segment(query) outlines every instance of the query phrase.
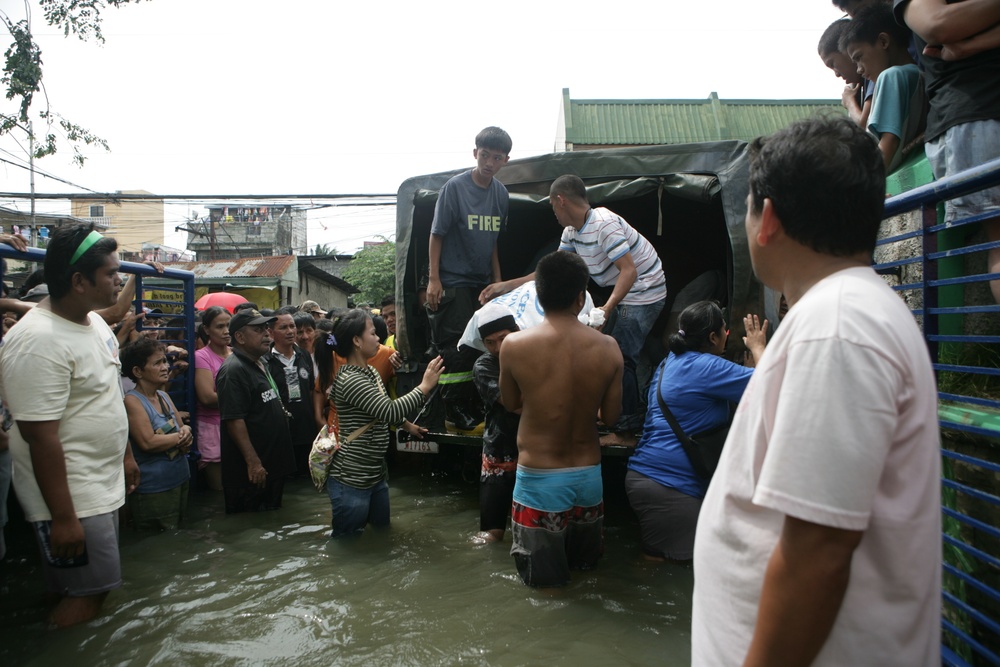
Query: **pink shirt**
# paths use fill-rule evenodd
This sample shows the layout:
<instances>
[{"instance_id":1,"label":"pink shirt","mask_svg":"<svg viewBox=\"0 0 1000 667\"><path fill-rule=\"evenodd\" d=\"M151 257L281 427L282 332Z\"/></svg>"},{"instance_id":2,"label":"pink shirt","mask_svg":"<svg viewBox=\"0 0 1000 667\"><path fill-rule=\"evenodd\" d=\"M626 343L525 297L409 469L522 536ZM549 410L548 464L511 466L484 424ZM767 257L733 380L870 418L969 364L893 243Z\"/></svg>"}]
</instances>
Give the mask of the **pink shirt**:
<instances>
[{"instance_id":1,"label":"pink shirt","mask_svg":"<svg viewBox=\"0 0 1000 667\"><path fill-rule=\"evenodd\" d=\"M199 404L197 424L198 449L202 456L201 463L213 463L221 461L220 438L221 419L218 407L209 407ZM195 351L195 370L202 369L209 370L214 381L222 364L225 360L207 346Z\"/></svg>"}]
</instances>

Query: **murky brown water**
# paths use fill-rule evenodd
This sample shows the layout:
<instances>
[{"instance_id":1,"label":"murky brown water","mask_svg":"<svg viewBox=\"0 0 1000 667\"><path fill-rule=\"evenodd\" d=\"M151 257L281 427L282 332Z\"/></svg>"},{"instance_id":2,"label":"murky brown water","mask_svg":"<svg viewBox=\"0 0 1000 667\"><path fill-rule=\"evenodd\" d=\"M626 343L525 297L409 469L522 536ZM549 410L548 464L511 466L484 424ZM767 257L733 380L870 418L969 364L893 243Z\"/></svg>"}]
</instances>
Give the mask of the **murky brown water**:
<instances>
[{"instance_id":1,"label":"murky brown water","mask_svg":"<svg viewBox=\"0 0 1000 667\"><path fill-rule=\"evenodd\" d=\"M331 543L328 539L329 504L304 480L294 480L286 490L284 509L267 514L224 516L218 495L192 495L193 516L186 529L149 537L123 532L124 587L110 594L103 614L89 625L58 632L46 632L37 555L14 542L15 558L4 563L0 581L0 664L81 667L85 665L563 665L685 665L689 663L691 569L646 563L637 554L637 527L620 487L621 461L616 461L606 480L606 553L596 571L575 574L571 586L555 591L532 590L519 583L510 554L509 532L503 545L471 546L468 539L478 526L478 486L424 464L421 470L395 470L391 476L392 528L384 534L368 532L359 540Z\"/></svg>"}]
</instances>

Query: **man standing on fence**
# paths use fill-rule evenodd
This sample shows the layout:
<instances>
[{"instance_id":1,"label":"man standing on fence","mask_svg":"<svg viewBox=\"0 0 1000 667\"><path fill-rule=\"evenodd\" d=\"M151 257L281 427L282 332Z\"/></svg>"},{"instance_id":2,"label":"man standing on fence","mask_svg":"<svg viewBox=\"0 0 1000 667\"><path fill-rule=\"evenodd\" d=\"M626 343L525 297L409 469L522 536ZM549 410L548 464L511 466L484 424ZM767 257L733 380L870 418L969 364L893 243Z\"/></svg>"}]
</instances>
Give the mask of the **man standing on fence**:
<instances>
[{"instance_id":1,"label":"man standing on fence","mask_svg":"<svg viewBox=\"0 0 1000 667\"><path fill-rule=\"evenodd\" d=\"M940 455L935 383L925 342L907 307L869 266L884 207L884 168L876 144L848 119L807 119L752 144L746 229L753 268L761 282L786 295L790 309L759 363L741 401L722 458L701 509L695 545L692 651L693 665L940 665L941 563Z\"/></svg>"}]
</instances>

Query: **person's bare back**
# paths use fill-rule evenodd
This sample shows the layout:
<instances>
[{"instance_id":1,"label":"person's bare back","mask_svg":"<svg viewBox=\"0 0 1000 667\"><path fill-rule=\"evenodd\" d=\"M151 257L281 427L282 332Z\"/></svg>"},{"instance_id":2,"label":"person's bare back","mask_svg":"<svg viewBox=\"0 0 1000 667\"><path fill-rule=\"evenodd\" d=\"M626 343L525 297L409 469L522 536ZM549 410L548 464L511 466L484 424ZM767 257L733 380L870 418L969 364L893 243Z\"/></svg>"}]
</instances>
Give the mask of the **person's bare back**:
<instances>
[{"instance_id":1,"label":"person's bare back","mask_svg":"<svg viewBox=\"0 0 1000 667\"><path fill-rule=\"evenodd\" d=\"M501 375L500 379L501 399L507 410L521 410L521 420L517 439L520 466L547 469L587 466L600 464L601 454L596 423L599 416L604 423L614 423L621 410L623 358L614 339L584 325L576 318L575 309L547 314L542 324L534 328L509 335L504 341L500 353Z\"/></svg>"}]
</instances>

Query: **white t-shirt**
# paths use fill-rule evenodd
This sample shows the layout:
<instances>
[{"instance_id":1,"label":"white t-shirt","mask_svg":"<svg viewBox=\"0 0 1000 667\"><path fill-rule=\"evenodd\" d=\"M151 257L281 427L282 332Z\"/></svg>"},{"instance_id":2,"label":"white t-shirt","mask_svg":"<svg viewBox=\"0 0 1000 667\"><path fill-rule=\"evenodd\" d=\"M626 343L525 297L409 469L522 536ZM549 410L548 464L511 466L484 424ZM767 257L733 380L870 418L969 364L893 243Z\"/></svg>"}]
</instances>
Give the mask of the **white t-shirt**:
<instances>
[{"instance_id":1,"label":"white t-shirt","mask_svg":"<svg viewBox=\"0 0 1000 667\"><path fill-rule=\"evenodd\" d=\"M590 210L580 231L571 226L565 227L561 236L559 250L577 253L586 263L591 277L599 286L615 286L620 272L614 262L630 253L637 273L636 280L620 303L628 305L649 305L664 300L667 293L664 274L659 256L651 243L621 217L603 207Z\"/></svg>"},{"instance_id":2,"label":"white t-shirt","mask_svg":"<svg viewBox=\"0 0 1000 667\"><path fill-rule=\"evenodd\" d=\"M701 508L695 542L692 665L741 665L753 635L766 565L776 545L786 515L832 527L865 532L853 556L848 587L836 622L814 665L940 666L941 565L940 462L936 387L925 342L905 304L867 267L838 271L815 285L788 313L763 356L740 402L722 458Z\"/></svg>"},{"instance_id":3,"label":"white t-shirt","mask_svg":"<svg viewBox=\"0 0 1000 667\"><path fill-rule=\"evenodd\" d=\"M60 421L59 435L64 451L68 485L77 516L83 518L113 511L124 503L125 491L123 460L128 434L128 422L119 382L120 364L117 339L104 321L94 313L89 314L90 326L76 324L36 306L10 332L0 353L0 389L15 421ZM34 476L29 447L16 426L10 430L10 447L14 461L14 486L28 521L49 520L51 516Z\"/></svg>"}]
</instances>

